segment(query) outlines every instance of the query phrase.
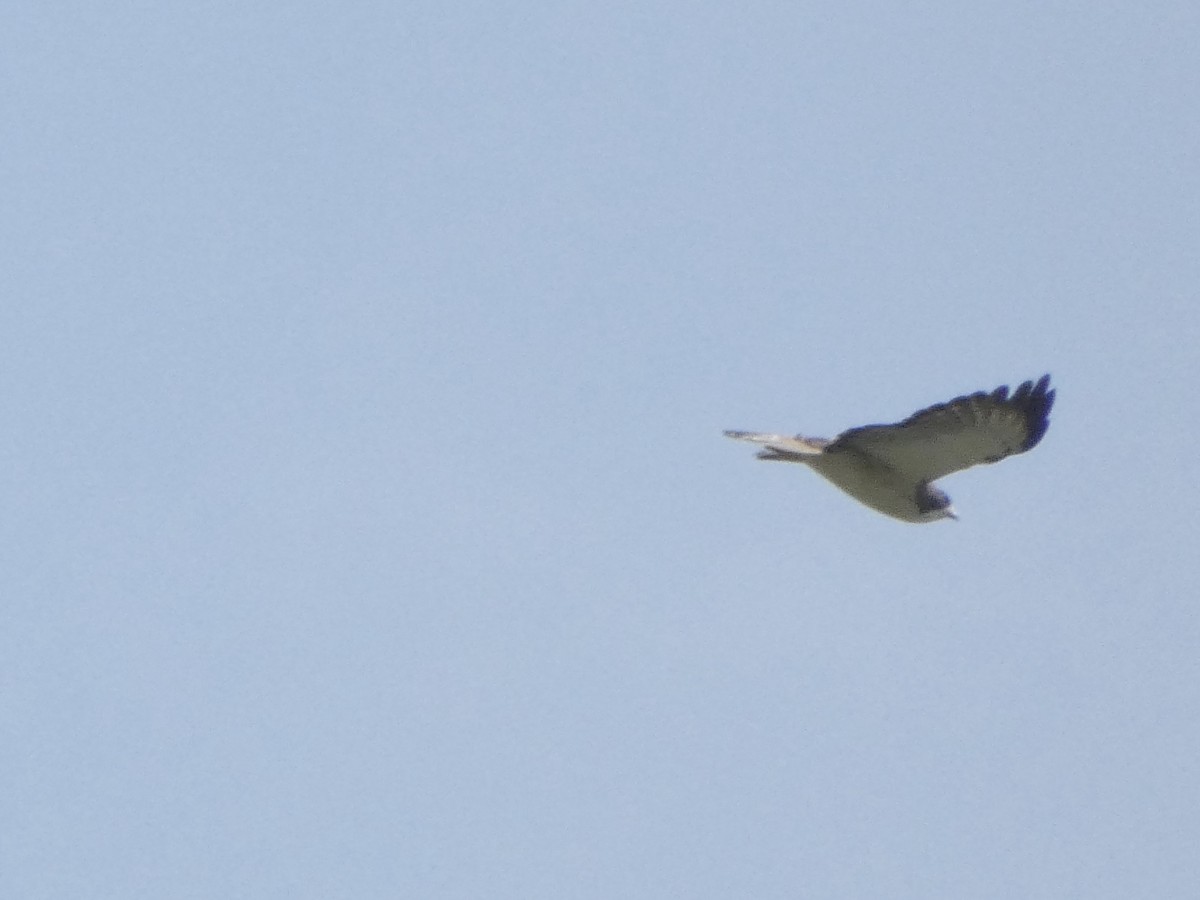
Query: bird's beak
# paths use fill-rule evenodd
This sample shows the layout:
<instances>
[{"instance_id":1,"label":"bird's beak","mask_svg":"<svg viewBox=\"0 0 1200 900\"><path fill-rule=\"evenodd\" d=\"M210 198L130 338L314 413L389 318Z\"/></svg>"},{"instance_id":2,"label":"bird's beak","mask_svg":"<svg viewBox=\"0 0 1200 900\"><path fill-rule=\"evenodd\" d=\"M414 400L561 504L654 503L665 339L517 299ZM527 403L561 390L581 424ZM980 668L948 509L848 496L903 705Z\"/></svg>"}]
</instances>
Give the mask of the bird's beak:
<instances>
[{"instance_id":1,"label":"bird's beak","mask_svg":"<svg viewBox=\"0 0 1200 900\"><path fill-rule=\"evenodd\" d=\"M945 511L948 517L955 521L959 521L959 517L952 507L947 507Z\"/></svg>"}]
</instances>

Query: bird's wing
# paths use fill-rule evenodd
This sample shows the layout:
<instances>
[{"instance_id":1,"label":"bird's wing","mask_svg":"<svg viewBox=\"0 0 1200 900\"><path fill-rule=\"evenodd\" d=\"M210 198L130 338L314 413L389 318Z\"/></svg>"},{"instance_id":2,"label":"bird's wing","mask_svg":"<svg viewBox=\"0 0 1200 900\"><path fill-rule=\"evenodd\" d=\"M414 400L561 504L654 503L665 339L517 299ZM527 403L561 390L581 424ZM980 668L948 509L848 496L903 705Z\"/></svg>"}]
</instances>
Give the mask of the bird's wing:
<instances>
[{"instance_id":1,"label":"bird's wing","mask_svg":"<svg viewBox=\"0 0 1200 900\"><path fill-rule=\"evenodd\" d=\"M828 454L848 449L863 453L920 482L926 482L978 464L996 462L1010 455L1029 450L1041 440L1048 426L1048 414L1054 401L1055 391L1048 389L1050 376L1046 375L1036 382L1026 381L1009 395L1008 387L1001 387L990 393L978 392L921 410L902 422L889 425L874 425L851 429L839 435L827 449Z\"/></svg>"}]
</instances>

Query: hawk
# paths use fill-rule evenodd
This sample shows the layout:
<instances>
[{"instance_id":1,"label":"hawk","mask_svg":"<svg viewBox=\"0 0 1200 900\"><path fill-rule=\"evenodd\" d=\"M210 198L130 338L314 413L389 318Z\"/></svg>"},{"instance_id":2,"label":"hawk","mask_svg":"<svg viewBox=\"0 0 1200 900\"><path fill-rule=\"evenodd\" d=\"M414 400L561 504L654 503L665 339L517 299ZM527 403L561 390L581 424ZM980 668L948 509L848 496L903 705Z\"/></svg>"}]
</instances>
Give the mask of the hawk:
<instances>
[{"instance_id":1,"label":"hawk","mask_svg":"<svg viewBox=\"0 0 1200 900\"><path fill-rule=\"evenodd\" d=\"M762 445L759 459L802 463L874 511L908 522L924 523L957 516L946 493L933 483L935 479L983 463L992 463L1033 448L1041 441L1049 425L1048 415L1055 398L1048 373L1036 382L1025 381L1010 394L1007 385L988 393L982 391L925 408L899 423L871 425L849 429L832 440L726 430L727 437Z\"/></svg>"}]
</instances>

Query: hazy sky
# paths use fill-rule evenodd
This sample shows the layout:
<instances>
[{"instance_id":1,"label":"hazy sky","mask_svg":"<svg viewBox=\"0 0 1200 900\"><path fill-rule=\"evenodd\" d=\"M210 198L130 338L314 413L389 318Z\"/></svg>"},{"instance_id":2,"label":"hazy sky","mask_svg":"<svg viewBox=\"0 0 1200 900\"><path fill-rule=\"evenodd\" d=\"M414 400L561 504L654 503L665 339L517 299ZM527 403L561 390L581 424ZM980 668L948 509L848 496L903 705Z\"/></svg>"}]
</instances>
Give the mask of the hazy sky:
<instances>
[{"instance_id":1,"label":"hazy sky","mask_svg":"<svg viewBox=\"0 0 1200 900\"><path fill-rule=\"evenodd\" d=\"M1194 448L1200 439L1200 8L1193 2L1109 3L59 3L16 0L0 33L0 277L1 540L0 545L0 893L13 898L463 898L1048 898L1186 897L1200 884L1200 502ZM828 434L1048 371L1060 390L1048 436L1035 452L945 481L963 521L913 527L874 515L801 468L760 464L722 428Z\"/></svg>"}]
</instances>

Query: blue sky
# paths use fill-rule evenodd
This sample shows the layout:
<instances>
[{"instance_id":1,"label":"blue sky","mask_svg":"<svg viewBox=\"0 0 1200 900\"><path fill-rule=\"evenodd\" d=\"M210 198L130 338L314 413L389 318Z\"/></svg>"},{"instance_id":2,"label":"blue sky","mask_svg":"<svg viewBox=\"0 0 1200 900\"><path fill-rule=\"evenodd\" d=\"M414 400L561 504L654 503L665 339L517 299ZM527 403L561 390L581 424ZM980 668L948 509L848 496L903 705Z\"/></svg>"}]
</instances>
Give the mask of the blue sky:
<instances>
[{"instance_id":1,"label":"blue sky","mask_svg":"<svg viewBox=\"0 0 1200 900\"><path fill-rule=\"evenodd\" d=\"M1184 897L1200 882L1200 574L1195 465L1200 269L1200 16L1194 3L328 4L18 4L0 36L5 152L0 156L2 485L0 676L0 881L14 898ZM1051 429L1036 452L945 481L963 521L911 527L870 513L804 470L760 464L722 428L827 434L1047 371L1060 389Z\"/></svg>"}]
</instances>

